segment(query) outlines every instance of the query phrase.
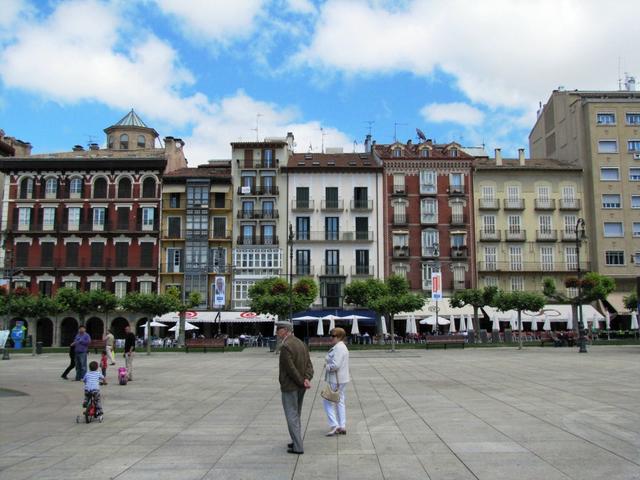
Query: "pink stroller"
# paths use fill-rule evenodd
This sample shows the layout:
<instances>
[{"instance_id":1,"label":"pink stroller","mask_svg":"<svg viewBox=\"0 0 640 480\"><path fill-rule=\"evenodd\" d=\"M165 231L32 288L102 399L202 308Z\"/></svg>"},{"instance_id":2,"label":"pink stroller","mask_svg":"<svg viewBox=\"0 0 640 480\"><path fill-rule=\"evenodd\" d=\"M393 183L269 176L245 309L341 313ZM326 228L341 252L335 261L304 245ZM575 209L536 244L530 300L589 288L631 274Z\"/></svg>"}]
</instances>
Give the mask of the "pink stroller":
<instances>
[{"instance_id":1,"label":"pink stroller","mask_svg":"<svg viewBox=\"0 0 640 480\"><path fill-rule=\"evenodd\" d=\"M122 385L126 385L128 380L128 373L126 368L121 366L118 370L118 376L119 384Z\"/></svg>"}]
</instances>

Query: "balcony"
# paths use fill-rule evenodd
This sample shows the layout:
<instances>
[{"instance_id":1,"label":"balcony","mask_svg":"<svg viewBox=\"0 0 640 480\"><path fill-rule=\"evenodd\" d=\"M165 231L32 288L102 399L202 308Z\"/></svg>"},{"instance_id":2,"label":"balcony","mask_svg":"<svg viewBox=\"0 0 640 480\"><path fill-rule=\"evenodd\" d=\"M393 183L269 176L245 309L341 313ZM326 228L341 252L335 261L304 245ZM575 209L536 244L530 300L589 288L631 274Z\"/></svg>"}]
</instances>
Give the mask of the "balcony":
<instances>
[{"instance_id":1,"label":"balcony","mask_svg":"<svg viewBox=\"0 0 640 480\"><path fill-rule=\"evenodd\" d=\"M575 231L566 231L562 230L562 236L561 240L564 242L576 242L577 237Z\"/></svg>"},{"instance_id":2,"label":"balcony","mask_svg":"<svg viewBox=\"0 0 640 480\"><path fill-rule=\"evenodd\" d=\"M505 231L505 241L526 241L526 231L522 229L518 230L513 229L513 230L508 229L506 230Z\"/></svg>"},{"instance_id":3,"label":"balcony","mask_svg":"<svg viewBox=\"0 0 640 480\"><path fill-rule=\"evenodd\" d=\"M344 265L322 265L320 271L319 276L344 276Z\"/></svg>"},{"instance_id":4,"label":"balcony","mask_svg":"<svg viewBox=\"0 0 640 480\"><path fill-rule=\"evenodd\" d=\"M256 196L263 195L279 195L279 190L277 186L253 186L240 186L237 191L238 195Z\"/></svg>"},{"instance_id":5,"label":"balcony","mask_svg":"<svg viewBox=\"0 0 640 480\"><path fill-rule=\"evenodd\" d=\"M464 214L452 214L450 218L450 224L455 226L459 226L464 225L467 223L466 218Z\"/></svg>"},{"instance_id":6,"label":"balcony","mask_svg":"<svg viewBox=\"0 0 640 480\"><path fill-rule=\"evenodd\" d=\"M407 246L394 246L393 249L392 254L393 258L408 258L409 256L409 247Z\"/></svg>"},{"instance_id":7,"label":"balcony","mask_svg":"<svg viewBox=\"0 0 640 480\"><path fill-rule=\"evenodd\" d=\"M536 241L541 242L556 242L558 237L557 232L556 230L537 230L536 233Z\"/></svg>"},{"instance_id":8,"label":"balcony","mask_svg":"<svg viewBox=\"0 0 640 480\"><path fill-rule=\"evenodd\" d=\"M291 202L291 207L292 211L314 211L314 200L310 199L302 200L304 199L298 199L294 198Z\"/></svg>"},{"instance_id":9,"label":"balcony","mask_svg":"<svg viewBox=\"0 0 640 480\"><path fill-rule=\"evenodd\" d=\"M392 220L392 224L396 226L400 226L407 225L408 223L407 214L393 214Z\"/></svg>"},{"instance_id":10,"label":"balcony","mask_svg":"<svg viewBox=\"0 0 640 480\"><path fill-rule=\"evenodd\" d=\"M423 195L437 195L437 186L434 184L420 184L420 194Z\"/></svg>"},{"instance_id":11,"label":"balcony","mask_svg":"<svg viewBox=\"0 0 640 480\"><path fill-rule=\"evenodd\" d=\"M479 209L482 210L497 210L501 207L499 207L499 202L497 199L487 198L480 198L479 201Z\"/></svg>"},{"instance_id":12,"label":"balcony","mask_svg":"<svg viewBox=\"0 0 640 480\"><path fill-rule=\"evenodd\" d=\"M344 210L344 202L342 199L332 200L328 200L325 199L321 200L321 210L326 211L340 211Z\"/></svg>"},{"instance_id":13,"label":"balcony","mask_svg":"<svg viewBox=\"0 0 640 480\"><path fill-rule=\"evenodd\" d=\"M254 162L254 168L259 169L276 169L279 162L280 161L272 159L270 160L263 160Z\"/></svg>"},{"instance_id":14,"label":"balcony","mask_svg":"<svg viewBox=\"0 0 640 480\"><path fill-rule=\"evenodd\" d=\"M357 230L353 231L297 231L294 240L296 242L368 242L373 241L373 231L362 231Z\"/></svg>"},{"instance_id":15,"label":"balcony","mask_svg":"<svg viewBox=\"0 0 640 480\"><path fill-rule=\"evenodd\" d=\"M501 231L497 230L480 230L480 236L479 234L480 240L481 241L501 241Z\"/></svg>"},{"instance_id":16,"label":"balcony","mask_svg":"<svg viewBox=\"0 0 640 480\"><path fill-rule=\"evenodd\" d=\"M167 241L176 240L185 240L185 228L183 227L181 228L173 228L163 229L161 232L161 236L162 240L169 240Z\"/></svg>"},{"instance_id":17,"label":"balcony","mask_svg":"<svg viewBox=\"0 0 640 480\"><path fill-rule=\"evenodd\" d=\"M465 186L463 185L450 185L449 188L449 195L452 196L464 196L465 194Z\"/></svg>"},{"instance_id":18,"label":"balcony","mask_svg":"<svg viewBox=\"0 0 640 480\"><path fill-rule=\"evenodd\" d=\"M574 272L578 269L576 262L566 262L562 261L550 262L543 262L539 261L531 262L522 262L518 261L514 262L504 261L505 262L489 261L478 262L478 272L503 272L507 273L516 272L521 272L525 273L529 272L536 273L540 272L561 273ZM590 262L581 262L581 271L590 271Z\"/></svg>"},{"instance_id":19,"label":"balcony","mask_svg":"<svg viewBox=\"0 0 640 480\"><path fill-rule=\"evenodd\" d=\"M556 203L554 199L535 199L534 202L534 206L535 210L546 211L551 211L555 210L556 206Z\"/></svg>"},{"instance_id":20,"label":"balcony","mask_svg":"<svg viewBox=\"0 0 640 480\"><path fill-rule=\"evenodd\" d=\"M351 276L364 277L370 277L374 276L374 265L352 265L350 270Z\"/></svg>"},{"instance_id":21,"label":"balcony","mask_svg":"<svg viewBox=\"0 0 640 480\"><path fill-rule=\"evenodd\" d=\"M562 199L560 200L560 204L559 206L560 210L580 210L581 208L581 201L578 199Z\"/></svg>"},{"instance_id":22,"label":"balcony","mask_svg":"<svg viewBox=\"0 0 640 480\"><path fill-rule=\"evenodd\" d=\"M423 246L421 250L421 256L423 257L430 258L434 258L439 255L437 255L437 248L435 247Z\"/></svg>"},{"instance_id":23,"label":"balcony","mask_svg":"<svg viewBox=\"0 0 640 480\"><path fill-rule=\"evenodd\" d=\"M232 210L232 200L228 199L225 199L224 202L217 202L213 201L209 206L210 210L219 211L227 211Z\"/></svg>"},{"instance_id":24,"label":"balcony","mask_svg":"<svg viewBox=\"0 0 640 480\"><path fill-rule=\"evenodd\" d=\"M261 236L256 235L252 236L237 236L237 245L241 245L245 246L250 245L279 245L279 240L277 236Z\"/></svg>"},{"instance_id":25,"label":"balcony","mask_svg":"<svg viewBox=\"0 0 640 480\"><path fill-rule=\"evenodd\" d=\"M403 183L402 185L393 185L392 195L397 196L406 196L407 194L406 187Z\"/></svg>"},{"instance_id":26,"label":"balcony","mask_svg":"<svg viewBox=\"0 0 640 480\"><path fill-rule=\"evenodd\" d=\"M296 276L313 276L315 273L315 268L313 265L307 264L297 264L293 266L293 275Z\"/></svg>"},{"instance_id":27,"label":"balcony","mask_svg":"<svg viewBox=\"0 0 640 480\"><path fill-rule=\"evenodd\" d=\"M468 248L465 244L465 246L452 246L451 249L451 257L454 258L458 258L460 259L467 258L469 254Z\"/></svg>"},{"instance_id":28,"label":"balcony","mask_svg":"<svg viewBox=\"0 0 640 480\"><path fill-rule=\"evenodd\" d=\"M420 219L421 224L424 225L437 225L438 223L438 215L436 214L421 214Z\"/></svg>"},{"instance_id":29,"label":"balcony","mask_svg":"<svg viewBox=\"0 0 640 480\"><path fill-rule=\"evenodd\" d=\"M232 231L228 230L217 230L213 229L215 230L210 231L209 238L209 240L223 240L230 241L232 238Z\"/></svg>"},{"instance_id":30,"label":"balcony","mask_svg":"<svg viewBox=\"0 0 640 480\"><path fill-rule=\"evenodd\" d=\"M503 208L506 210L524 210L525 206L525 204L524 199L507 199L503 200Z\"/></svg>"},{"instance_id":31,"label":"balcony","mask_svg":"<svg viewBox=\"0 0 640 480\"><path fill-rule=\"evenodd\" d=\"M465 280L454 280L452 283L452 289L455 291L463 290L466 289L466 284Z\"/></svg>"},{"instance_id":32,"label":"balcony","mask_svg":"<svg viewBox=\"0 0 640 480\"><path fill-rule=\"evenodd\" d=\"M237 218L245 220L264 219L275 219L279 218L278 210L271 209L269 210L239 210L237 213Z\"/></svg>"},{"instance_id":33,"label":"balcony","mask_svg":"<svg viewBox=\"0 0 640 480\"><path fill-rule=\"evenodd\" d=\"M371 211L373 208L373 200L362 200L354 199L356 200L351 200L350 205L351 210L354 211Z\"/></svg>"}]
</instances>

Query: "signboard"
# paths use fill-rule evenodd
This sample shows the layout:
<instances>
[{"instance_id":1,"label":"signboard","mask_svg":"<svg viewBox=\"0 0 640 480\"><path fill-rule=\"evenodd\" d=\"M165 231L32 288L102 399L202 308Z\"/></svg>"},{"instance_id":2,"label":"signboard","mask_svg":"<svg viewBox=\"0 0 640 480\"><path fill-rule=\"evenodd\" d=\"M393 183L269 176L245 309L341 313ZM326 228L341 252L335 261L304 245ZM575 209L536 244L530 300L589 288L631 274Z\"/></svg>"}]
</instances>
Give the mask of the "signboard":
<instances>
[{"instance_id":1,"label":"signboard","mask_svg":"<svg viewBox=\"0 0 640 480\"><path fill-rule=\"evenodd\" d=\"M432 288L432 292L431 296L432 300L436 300L439 301L443 299L442 292L442 285L441 272L432 272L431 281Z\"/></svg>"},{"instance_id":2,"label":"signboard","mask_svg":"<svg viewBox=\"0 0 640 480\"><path fill-rule=\"evenodd\" d=\"M219 307L224 306L226 302L225 295L226 290L225 283L226 277L220 276L215 277L215 281L213 286L214 290L214 306Z\"/></svg>"},{"instance_id":3,"label":"signboard","mask_svg":"<svg viewBox=\"0 0 640 480\"><path fill-rule=\"evenodd\" d=\"M249 186L242 186L241 189L241 194L246 195L251 193L251 187Z\"/></svg>"}]
</instances>

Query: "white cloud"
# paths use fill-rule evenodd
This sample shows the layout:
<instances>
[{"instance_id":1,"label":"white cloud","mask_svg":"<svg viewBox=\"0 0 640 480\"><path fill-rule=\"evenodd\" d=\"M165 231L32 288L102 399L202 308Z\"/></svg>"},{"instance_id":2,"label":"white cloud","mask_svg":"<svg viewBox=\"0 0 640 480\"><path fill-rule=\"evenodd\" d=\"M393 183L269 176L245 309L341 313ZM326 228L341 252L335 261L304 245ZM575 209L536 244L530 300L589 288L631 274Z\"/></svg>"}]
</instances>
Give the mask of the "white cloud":
<instances>
[{"instance_id":1,"label":"white cloud","mask_svg":"<svg viewBox=\"0 0 640 480\"><path fill-rule=\"evenodd\" d=\"M256 25L255 20L262 12L267 0L235 0L231 1L225 0L220 1L202 0L155 0L158 5L165 15L172 19L172 23L180 29L188 37L199 40L207 40L226 44L238 38L245 38L251 35Z\"/></svg>"},{"instance_id":2,"label":"white cloud","mask_svg":"<svg viewBox=\"0 0 640 480\"><path fill-rule=\"evenodd\" d=\"M420 112L424 119L427 121L439 123L445 122L456 123L466 125L480 125L484 119L484 113L478 109L468 104L459 102L453 102L451 103L432 103L423 107Z\"/></svg>"},{"instance_id":3,"label":"white cloud","mask_svg":"<svg viewBox=\"0 0 640 480\"><path fill-rule=\"evenodd\" d=\"M533 2L506 0L477 1L465 0L409 0L391 8L387 2L359 0L350 1L328 0L322 7L314 32L308 45L301 48L294 61L298 65L306 65L326 71L338 70L350 75L402 72L408 72L427 77L439 69L453 76L457 85L471 101L495 107L523 108L547 98L551 90L559 85L582 89L617 89L617 57L622 56L630 67L640 70L640 55L636 47L637 18L640 13L640 3L633 0L619 0L614 8L602 8L602 3L596 0L541 0Z\"/></svg>"}]
</instances>

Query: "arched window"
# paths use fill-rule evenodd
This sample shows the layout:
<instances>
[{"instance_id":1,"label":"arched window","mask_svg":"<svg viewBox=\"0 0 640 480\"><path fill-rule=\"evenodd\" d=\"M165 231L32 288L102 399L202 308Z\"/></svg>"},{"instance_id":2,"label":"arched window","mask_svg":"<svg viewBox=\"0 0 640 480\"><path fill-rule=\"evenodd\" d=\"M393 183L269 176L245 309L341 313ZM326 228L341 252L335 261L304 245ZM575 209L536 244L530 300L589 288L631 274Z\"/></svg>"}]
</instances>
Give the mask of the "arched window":
<instances>
[{"instance_id":1,"label":"arched window","mask_svg":"<svg viewBox=\"0 0 640 480\"><path fill-rule=\"evenodd\" d=\"M144 135L139 135L137 139L137 146L140 148L145 148L146 146L146 140Z\"/></svg>"},{"instance_id":2,"label":"arched window","mask_svg":"<svg viewBox=\"0 0 640 480\"><path fill-rule=\"evenodd\" d=\"M122 134L120 137L120 149L129 149L129 138L127 134Z\"/></svg>"},{"instance_id":3,"label":"arched window","mask_svg":"<svg viewBox=\"0 0 640 480\"><path fill-rule=\"evenodd\" d=\"M108 138L108 149L113 149L114 145L114 137L113 135L109 135Z\"/></svg>"},{"instance_id":4,"label":"arched window","mask_svg":"<svg viewBox=\"0 0 640 480\"><path fill-rule=\"evenodd\" d=\"M426 148L425 148L420 151L420 156L423 158L428 158L429 156L429 150Z\"/></svg>"},{"instance_id":5,"label":"arched window","mask_svg":"<svg viewBox=\"0 0 640 480\"><path fill-rule=\"evenodd\" d=\"M143 181L142 196L144 198L152 198L156 196L156 180L150 177L148 177Z\"/></svg>"},{"instance_id":6,"label":"arched window","mask_svg":"<svg viewBox=\"0 0 640 480\"><path fill-rule=\"evenodd\" d=\"M81 198L82 195L83 181L81 178L72 178L70 181L69 186L69 190L70 198Z\"/></svg>"},{"instance_id":7,"label":"arched window","mask_svg":"<svg viewBox=\"0 0 640 480\"><path fill-rule=\"evenodd\" d=\"M46 180L45 185L45 198L56 198L57 194L57 179L51 178L50 178Z\"/></svg>"},{"instance_id":8,"label":"arched window","mask_svg":"<svg viewBox=\"0 0 640 480\"><path fill-rule=\"evenodd\" d=\"M118 186L118 195L117 193L118 198L132 198L132 189L131 180L127 177L120 179Z\"/></svg>"},{"instance_id":9,"label":"arched window","mask_svg":"<svg viewBox=\"0 0 640 480\"><path fill-rule=\"evenodd\" d=\"M103 178L99 178L95 180L93 187L93 198L107 198L107 180Z\"/></svg>"},{"instance_id":10,"label":"arched window","mask_svg":"<svg viewBox=\"0 0 640 480\"><path fill-rule=\"evenodd\" d=\"M449 152L449 156L453 158L458 157L458 150L455 148L451 148Z\"/></svg>"},{"instance_id":11,"label":"arched window","mask_svg":"<svg viewBox=\"0 0 640 480\"><path fill-rule=\"evenodd\" d=\"M398 158L402 156L402 150L399 148L395 148L393 151L393 157Z\"/></svg>"},{"instance_id":12,"label":"arched window","mask_svg":"<svg viewBox=\"0 0 640 480\"><path fill-rule=\"evenodd\" d=\"M33 197L33 190L34 182L32 178L24 178L21 182L20 186L20 190L19 197L22 199L29 199Z\"/></svg>"}]
</instances>

